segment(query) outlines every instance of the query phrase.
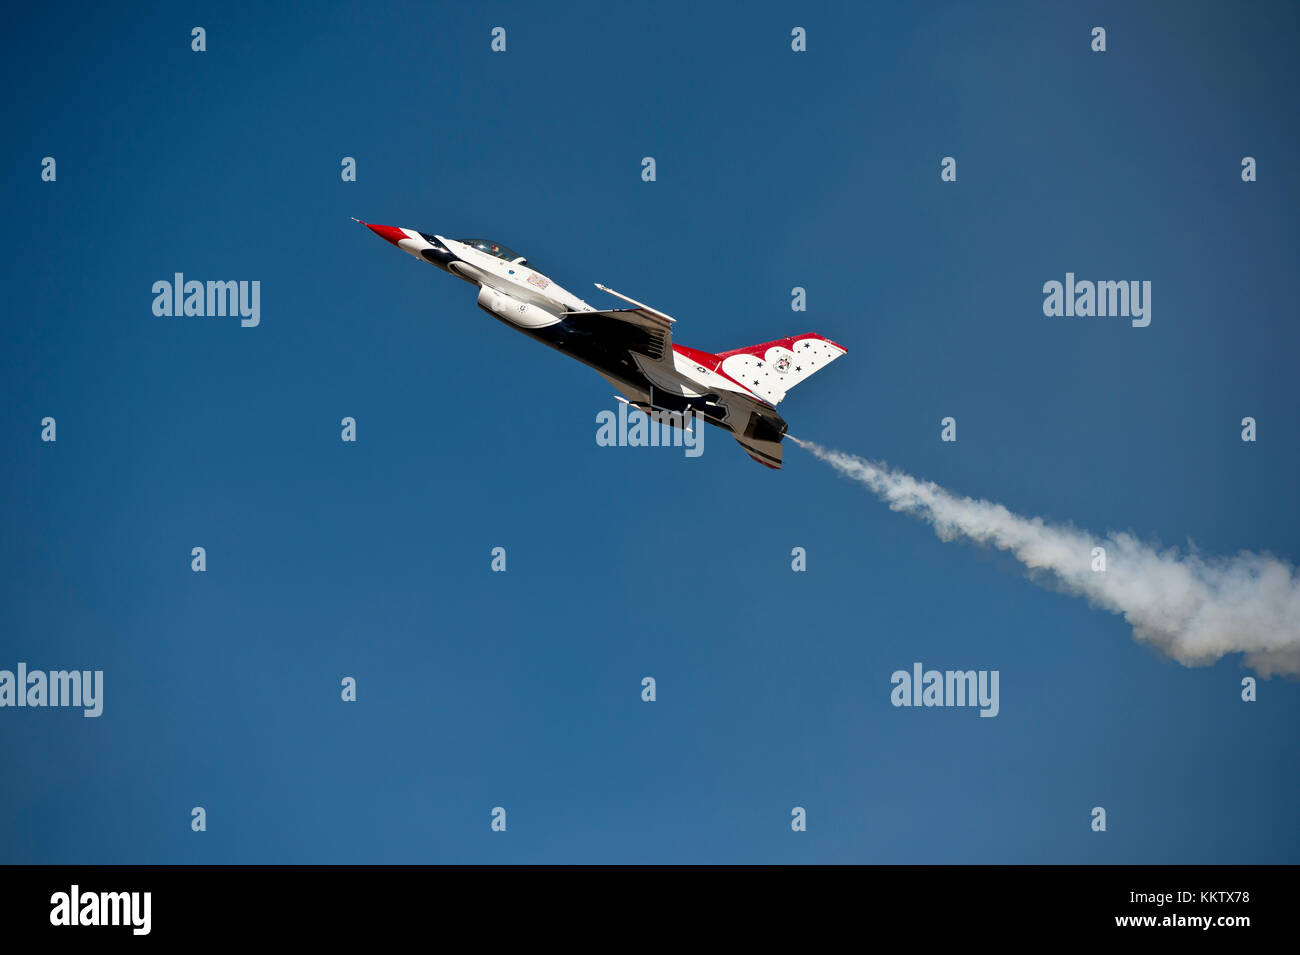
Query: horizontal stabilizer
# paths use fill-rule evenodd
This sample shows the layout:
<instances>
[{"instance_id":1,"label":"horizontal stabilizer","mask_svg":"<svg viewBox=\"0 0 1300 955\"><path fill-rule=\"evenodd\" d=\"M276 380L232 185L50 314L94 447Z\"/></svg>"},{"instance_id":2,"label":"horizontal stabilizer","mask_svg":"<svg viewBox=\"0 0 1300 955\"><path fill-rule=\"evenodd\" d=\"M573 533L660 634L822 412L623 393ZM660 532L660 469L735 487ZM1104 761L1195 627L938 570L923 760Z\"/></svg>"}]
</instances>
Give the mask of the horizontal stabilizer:
<instances>
[{"instance_id":1,"label":"horizontal stabilizer","mask_svg":"<svg viewBox=\"0 0 1300 955\"><path fill-rule=\"evenodd\" d=\"M733 435L751 458L771 469L780 469L782 465L782 445L779 440L775 441L743 436L739 434Z\"/></svg>"}]
</instances>

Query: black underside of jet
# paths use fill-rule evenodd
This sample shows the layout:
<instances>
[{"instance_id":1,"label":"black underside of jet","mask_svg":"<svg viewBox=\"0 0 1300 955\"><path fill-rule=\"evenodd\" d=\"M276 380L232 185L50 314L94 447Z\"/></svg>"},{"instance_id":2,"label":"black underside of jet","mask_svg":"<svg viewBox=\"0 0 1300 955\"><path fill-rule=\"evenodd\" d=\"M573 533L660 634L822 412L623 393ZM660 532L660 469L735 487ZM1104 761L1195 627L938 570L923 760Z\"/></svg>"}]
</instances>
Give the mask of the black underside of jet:
<instances>
[{"instance_id":1,"label":"black underside of jet","mask_svg":"<svg viewBox=\"0 0 1300 955\"><path fill-rule=\"evenodd\" d=\"M658 343L648 331L630 323L614 321L598 314L568 313L556 324L534 329L512 326L517 330L584 363L608 377L624 383L651 396L651 403L655 408L678 413L692 411L712 423L741 435L772 441L780 441L786 430L786 422L774 409L751 414L748 421L727 421L728 409L718 401L718 395L713 393L690 398L655 387L639 368L632 354L654 354Z\"/></svg>"}]
</instances>

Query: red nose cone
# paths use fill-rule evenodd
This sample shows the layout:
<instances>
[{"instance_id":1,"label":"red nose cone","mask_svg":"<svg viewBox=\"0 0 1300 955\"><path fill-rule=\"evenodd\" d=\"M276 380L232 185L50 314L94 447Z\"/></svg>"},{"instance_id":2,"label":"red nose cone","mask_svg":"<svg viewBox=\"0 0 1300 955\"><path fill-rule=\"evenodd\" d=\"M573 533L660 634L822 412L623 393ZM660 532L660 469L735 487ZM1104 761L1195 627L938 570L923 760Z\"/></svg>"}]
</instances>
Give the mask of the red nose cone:
<instances>
[{"instance_id":1,"label":"red nose cone","mask_svg":"<svg viewBox=\"0 0 1300 955\"><path fill-rule=\"evenodd\" d=\"M390 226L362 223L380 237L393 244L397 245L401 240L409 238L400 228Z\"/></svg>"}]
</instances>

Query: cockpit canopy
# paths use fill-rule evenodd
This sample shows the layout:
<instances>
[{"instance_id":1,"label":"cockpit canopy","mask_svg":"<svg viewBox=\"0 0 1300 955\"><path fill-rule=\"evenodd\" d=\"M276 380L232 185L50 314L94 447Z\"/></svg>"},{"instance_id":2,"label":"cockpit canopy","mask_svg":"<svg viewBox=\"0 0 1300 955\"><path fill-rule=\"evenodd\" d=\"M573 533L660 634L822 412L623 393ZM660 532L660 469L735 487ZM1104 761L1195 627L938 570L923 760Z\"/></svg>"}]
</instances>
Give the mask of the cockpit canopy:
<instances>
[{"instance_id":1,"label":"cockpit canopy","mask_svg":"<svg viewBox=\"0 0 1300 955\"><path fill-rule=\"evenodd\" d=\"M526 261L523 256L505 246L490 240L469 238L458 240L463 243L488 254L514 264L522 263Z\"/></svg>"}]
</instances>

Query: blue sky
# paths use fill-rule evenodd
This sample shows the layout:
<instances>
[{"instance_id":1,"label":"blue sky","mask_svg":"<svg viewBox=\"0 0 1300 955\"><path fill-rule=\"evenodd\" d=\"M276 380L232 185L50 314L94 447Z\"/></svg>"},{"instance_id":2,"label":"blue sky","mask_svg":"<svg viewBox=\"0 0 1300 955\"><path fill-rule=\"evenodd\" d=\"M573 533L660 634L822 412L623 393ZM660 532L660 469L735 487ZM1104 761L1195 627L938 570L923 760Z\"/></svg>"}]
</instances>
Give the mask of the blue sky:
<instances>
[{"instance_id":1,"label":"blue sky","mask_svg":"<svg viewBox=\"0 0 1300 955\"><path fill-rule=\"evenodd\" d=\"M1284 4L821 5L398 4L383 11L331 3L300 7L158 4L133 11L26 9L5 36L5 320L0 326L1 668L103 668L105 712L0 709L0 862L998 862L1240 863L1300 861L1300 691L1275 677L1243 704L1239 659L1190 670L1137 645L1123 620L1030 583L1009 558L940 540L791 446L782 472L763 470L714 429L698 459L677 450L597 447L595 414L615 405L605 381L479 312L469 287L388 247L348 218L502 241L592 304L613 305L589 284L599 281L676 316L675 341L712 352L816 330L850 350L780 405L793 432L1047 519L1222 554L1262 550L1298 562L1294 277L1297 219L1294 8ZM1000 714L890 706L890 673L912 665L1000 670ZM1066 275L1153 282L1152 324L1044 318L1041 286ZM153 316L151 285L173 276L261 281L261 323ZM958 182L939 182L940 157L957 157ZM507 573L489 571L491 547L507 547ZM1090 808L1107 808L1108 832L1089 831ZM807 288L808 312L790 312L791 287ZM1240 181L1244 155L1258 158L1259 182ZM339 441L342 416L357 419L358 442ZM807 28L808 52L790 51L791 27ZM1244 415L1258 419L1259 441L1239 440ZM344 675L359 681L355 705L339 700ZM507 808L507 833L489 830L492 807ZM1095 25L1108 29L1107 53L1089 51ZM340 181L341 157L357 158L357 182ZM958 442L938 440L946 415L958 419ZM791 832L791 807L807 808L808 831ZM57 418L57 443L39 441L44 416ZM190 572L194 545L207 548L208 571ZM190 831L191 807L207 809L207 832ZM791 572L793 546L807 548L808 572ZM490 51L492 27L507 28L507 52ZM641 157L656 157L657 182L641 181ZM194 25L207 28L207 52L190 51ZM639 699L645 675L658 680L656 703ZM57 181L40 181L43 156L56 157Z\"/></svg>"}]
</instances>

